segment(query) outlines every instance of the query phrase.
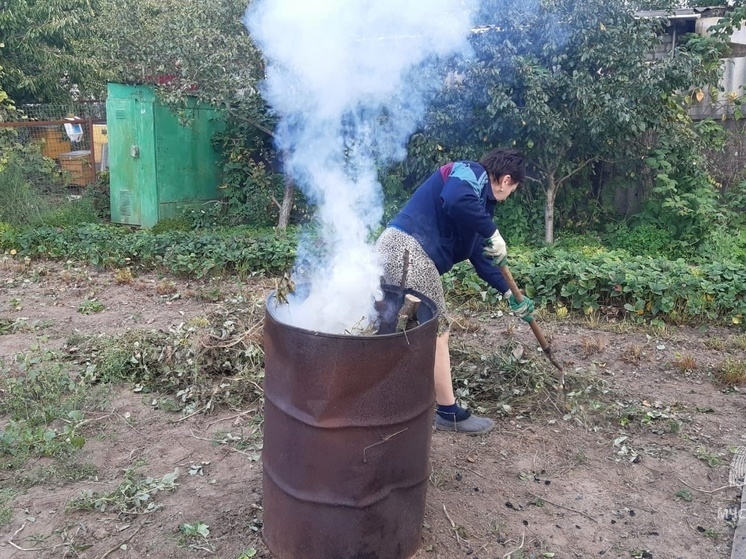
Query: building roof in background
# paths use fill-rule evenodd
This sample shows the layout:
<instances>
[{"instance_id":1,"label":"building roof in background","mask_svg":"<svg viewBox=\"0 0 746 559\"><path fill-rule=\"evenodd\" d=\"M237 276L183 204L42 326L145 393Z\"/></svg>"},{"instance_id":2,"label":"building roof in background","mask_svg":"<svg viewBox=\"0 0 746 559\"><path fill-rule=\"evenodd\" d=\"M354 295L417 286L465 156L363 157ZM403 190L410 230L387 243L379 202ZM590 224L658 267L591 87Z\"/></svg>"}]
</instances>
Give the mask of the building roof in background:
<instances>
[{"instance_id":1,"label":"building roof in background","mask_svg":"<svg viewBox=\"0 0 746 559\"><path fill-rule=\"evenodd\" d=\"M656 18L667 19L692 20L700 19L702 17L716 17L722 15L725 11L730 11L730 7L720 6L714 6L712 7L700 7L683 9L665 10L645 10L635 12L635 16L641 18L648 18L652 19Z\"/></svg>"}]
</instances>

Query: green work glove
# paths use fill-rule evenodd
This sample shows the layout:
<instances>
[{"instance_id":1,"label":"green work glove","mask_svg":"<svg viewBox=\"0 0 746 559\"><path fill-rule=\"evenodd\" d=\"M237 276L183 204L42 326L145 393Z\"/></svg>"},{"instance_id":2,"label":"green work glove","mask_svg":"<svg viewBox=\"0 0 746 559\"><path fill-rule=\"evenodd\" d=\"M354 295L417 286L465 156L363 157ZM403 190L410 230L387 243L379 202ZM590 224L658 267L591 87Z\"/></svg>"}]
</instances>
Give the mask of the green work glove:
<instances>
[{"instance_id":1,"label":"green work glove","mask_svg":"<svg viewBox=\"0 0 746 559\"><path fill-rule=\"evenodd\" d=\"M508 296L506 292L507 299L511 309L516 315L529 324L533 319L532 313L534 312L535 308L533 301L531 299L524 295L520 304L511 292Z\"/></svg>"}]
</instances>

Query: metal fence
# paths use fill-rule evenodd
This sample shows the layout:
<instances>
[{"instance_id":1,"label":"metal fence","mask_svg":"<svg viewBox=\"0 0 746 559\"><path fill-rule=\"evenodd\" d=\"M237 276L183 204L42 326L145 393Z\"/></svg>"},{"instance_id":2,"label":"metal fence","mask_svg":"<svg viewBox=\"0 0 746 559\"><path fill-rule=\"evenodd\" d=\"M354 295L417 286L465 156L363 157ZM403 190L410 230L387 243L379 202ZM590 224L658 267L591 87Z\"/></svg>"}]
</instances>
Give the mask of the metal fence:
<instances>
[{"instance_id":1,"label":"metal fence","mask_svg":"<svg viewBox=\"0 0 746 559\"><path fill-rule=\"evenodd\" d=\"M104 103L77 103L73 105L27 105L18 107L18 113L13 121L0 122L0 130L6 150L10 145L23 152L28 161L38 159L39 165L28 164L25 168L24 177L43 192L64 195L81 195L87 186L95 182L99 173L108 169L108 144L105 109Z\"/></svg>"}]
</instances>

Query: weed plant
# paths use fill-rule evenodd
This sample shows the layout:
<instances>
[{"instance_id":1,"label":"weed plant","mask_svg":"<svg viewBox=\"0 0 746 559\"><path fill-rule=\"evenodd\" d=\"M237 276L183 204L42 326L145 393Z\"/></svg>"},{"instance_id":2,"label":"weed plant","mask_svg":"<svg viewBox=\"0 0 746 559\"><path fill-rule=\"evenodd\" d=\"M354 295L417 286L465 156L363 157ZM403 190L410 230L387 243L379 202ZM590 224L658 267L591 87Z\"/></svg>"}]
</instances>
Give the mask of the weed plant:
<instances>
[{"instance_id":1,"label":"weed plant","mask_svg":"<svg viewBox=\"0 0 746 559\"><path fill-rule=\"evenodd\" d=\"M4 489L0 489L0 528L10 523L13 519L11 504L16 494L14 490L2 488Z\"/></svg>"},{"instance_id":2,"label":"weed plant","mask_svg":"<svg viewBox=\"0 0 746 559\"><path fill-rule=\"evenodd\" d=\"M49 207L46 211L40 213L31 223L31 227L47 227L62 228L75 227L87 224L96 223L100 223L100 219L91 199L82 198L82 199L65 200L54 206Z\"/></svg>"},{"instance_id":3,"label":"weed plant","mask_svg":"<svg viewBox=\"0 0 746 559\"><path fill-rule=\"evenodd\" d=\"M179 474L178 469L159 478L142 475L137 468L129 468L124 470L124 478L116 488L110 492L104 493L87 490L82 491L79 497L71 500L66 507L70 510L93 510L101 512L116 512L122 514L138 514L155 511L159 508L154 499L159 492L175 490L177 486L176 481Z\"/></svg>"},{"instance_id":4,"label":"weed plant","mask_svg":"<svg viewBox=\"0 0 746 559\"><path fill-rule=\"evenodd\" d=\"M0 465L4 468L19 468L29 457L65 457L85 445L85 439L77 430L82 421L86 402L86 394L83 387L73 379L54 354L37 351L26 355L12 369L0 371L0 414L8 416L8 420L0 432Z\"/></svg>"},{"instance_id":5,"label":"weed plant","mask_svg":"<svg viewBox=\"0 0 746 559\"><path fill-rule=\"evenodd\" d=\"M726 386L740 386L746 384L746 360L730 358L723 361L719 366L716 375L717 380Z\"/></svg>"},{"instance_id":6,"label":"weed plant","mask_svg":"<svg viewBox=\"0 0 746 559\"><path fill-rule=\"evenodd\" d=\"M669 230L653 224L643 224L632 228L626 223L612 225L602 236L603 243L607 250L623 250L630 254L657 257L664 257L670 259L684 258L694 253L687 245L675 240L672 234Z\"/></svg>"},{"instance_id":7,"label":"weed plant","mask_svg":"<svg viewBox=\"0 0 746 559\"><path fill-rule=\"evenodd\" d=\"M14 151L9 154L7 162L0 169L0 222L5 222L14 226L25 226L32 222L50 208L49 204L32 183L25 170L25 162L19 153Z\"/></svg>"},{"instance_id":8,"label":"weed plant","mask_svg":"<svg viewBox=\"0 0 746 559\"><path fill-rule=\"evenodd\" d=\"M742 263L746 262L746 230L744 229L734 231L721 227L716 227L708 232L698 253L699 257L698 260L702 262L731 262Z\"/></svg>"},{"instance_id":9,"label":"weed plant","mask_svg":"<svg viewBox=\"0 0 746 559\"><path fill-rule=\"evenodd\" d=\"M82 377L86 383L112 383L124 381L133 383L137 392L154 392L173 395L173 401L162 405L170 409L191 412L199 409L209 410L219 405L244 406L256 401L262 396L261 383L263 376L264 355L261 345L262 306L239 298L225 302L228 306L217 308L205 317L172 327L168 332L133 330L114 336L98 336L67 341L77 347L80 353L90 356Z\"/></svg>"},{"instance_id":10,"label":"weed plant","mask_svg":"<svg viewBox=\"0 0 746 559\"><path fill-rule=\"evenodd\" d=\"M535 356L525 354L522 346L511 340L492 353L482 353L479 349L465 345L452 347L452 357L454 382L457 398L467 405L500 413L530 413L545 409L548 401L557 400L557 384L556 371L540 353Z\"/></svg>"},{"instance_id":11,"label":"weed plant","mask_svg":"<svg viewBox=\"0 0 746 559\"><path fill-rule=\"evenodd\" d=\"M89 185L84 192L83 198L91 204L99 220L103 222L109 222L111 217L110 200L110 191L109 186L110 180L110 176L108 172L98 173L96 182Z\"/></svg>"},{"instance_id":12,"label":"weed plant","mask_svg":"<svg viewBox=\"0 0 746 559\"><path fill-rule=\"evenodd\" d=\"M269 230L259 231L241 228L207 231L173 231L154 233L148 230L135 230L110 225L86 224L81 226L68 228L46 227L15 229L7 226L0 230L0 250L15 251L23 257L81 261L105 269L115 269L129 266L139 269L156 269L179 276L206 277L228 273L255 275L282 274L294 264L297 239L294 232L280 233Z\"/></svg>"}]
</instances>

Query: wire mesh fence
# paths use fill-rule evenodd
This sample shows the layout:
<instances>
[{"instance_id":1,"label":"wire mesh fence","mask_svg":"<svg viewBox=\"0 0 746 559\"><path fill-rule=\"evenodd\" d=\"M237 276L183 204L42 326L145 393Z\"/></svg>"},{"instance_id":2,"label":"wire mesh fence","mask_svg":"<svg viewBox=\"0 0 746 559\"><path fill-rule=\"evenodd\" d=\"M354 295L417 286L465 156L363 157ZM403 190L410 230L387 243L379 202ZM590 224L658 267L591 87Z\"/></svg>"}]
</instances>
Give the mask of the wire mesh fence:
<instances>
[{"instance_id":1,"label":"wire mesh fence","mask_svg":"<svg viewBox=\"0 0 746 559\"><path fill-rule=\"evenodd\" d=\"M108 144L105 107L103 102L65 105L23 105L7 122L0 122L0 142L6 157L12 156L12 162L20 167L21 178L42 194L62 197L81 196L87 185L95 182L99 173L108 169Z\"/></svg>"}]
</instances>

